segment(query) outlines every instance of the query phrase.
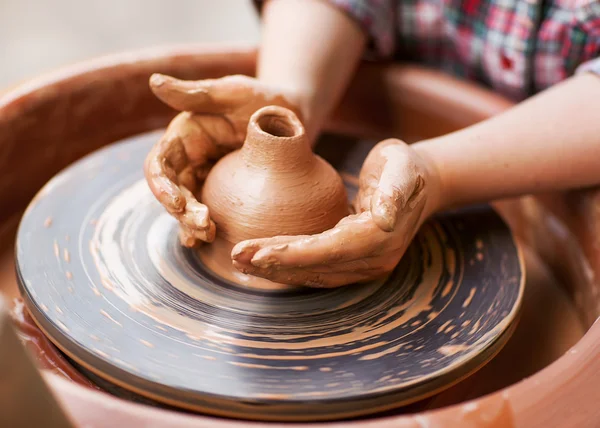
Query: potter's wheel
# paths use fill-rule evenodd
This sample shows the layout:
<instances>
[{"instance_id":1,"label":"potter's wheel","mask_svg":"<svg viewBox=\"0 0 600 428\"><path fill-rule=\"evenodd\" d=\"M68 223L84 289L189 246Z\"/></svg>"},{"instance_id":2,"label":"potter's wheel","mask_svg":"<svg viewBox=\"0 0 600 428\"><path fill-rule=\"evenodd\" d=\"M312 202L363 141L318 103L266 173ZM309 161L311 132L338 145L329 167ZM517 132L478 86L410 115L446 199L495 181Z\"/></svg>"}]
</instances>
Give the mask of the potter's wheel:
<instances>
[{"instance_id":1,"label":"potter's wheel","mask_svg":"<svg viewBox=\"0 0 600 428\"><path fill-rule=\"evenodd\" d=\"M89 156L60 173L44 187L24 214L17 239L17 269L23 296L36 322L60 349L85 368L108 381L160 402L212 414L253 419L292 420L335 419L369 414L410 403L440 391L476 370L497 353L513 331L523 291L522 259L506 224L488 207L442 215L424 226L393 274L385 281L330 290L291 289L283 291L247 289L223 280L206 268L194 252L179 246L176 223L153 198L143 178L142 163L157 135L152 135L108 147Z\"/></svg>"}]
</instances>

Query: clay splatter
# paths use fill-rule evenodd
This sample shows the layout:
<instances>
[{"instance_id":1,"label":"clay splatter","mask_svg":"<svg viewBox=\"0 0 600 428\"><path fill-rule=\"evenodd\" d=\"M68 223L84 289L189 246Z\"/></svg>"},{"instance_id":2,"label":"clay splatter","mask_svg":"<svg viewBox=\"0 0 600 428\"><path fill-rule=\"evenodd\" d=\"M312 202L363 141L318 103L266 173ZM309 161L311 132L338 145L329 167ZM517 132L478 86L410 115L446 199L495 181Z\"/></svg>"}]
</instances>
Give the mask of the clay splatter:
<instances>
[{"instance_id":1,"label":"clay splatter","mask_svg":"<svg viewBox=\"0 0 600 428\"><path fill-rule=\"evenodd\" d=\"M401 343L393 347L386 349L383 351L377 353L369 354L359 358L359 360L373 360L381 357L385 355L393 353L399 350L405 345Z\"/></svg>"},{"instance_id":2,"label":"clay splatter","mask_svg":"<svg viewBox=\"0 0 600 428\"><path fill-rule=\"evenodd\" d=\"M451 356L459 352L461 352L468 349L468 347L464 345L447 345L439 348L437 351L446 356Z\"/></svg>"},{"instance_id":3,"label":"clay splatter","mask_svg":"<svg viewBox=\"0 0 600 428\"><path fill-rule=\"evenodd\" d=\"M462 306L464 308L468 307L472 300L475 294L476 290L476 288L474 287L472 287L468 296L465 300Z\"/></svg>"},{"instance_id":4,"label":"clay splatter","mask_svg":"<svg viewBox=\"0 0 600 428\"><path fill-rule=\"evenodd\" d=\"M56 322L61 329L67 332L70 330L66 327L66 325L60 321L57 320Z\"/></svg>"},{"instance_id":5,"label":"clay splatter","mask_svg":"<svg viewBox=\"0 0 600 428\"><path fill-rule=\"evenodd\" d=\"M106 353L98 349L94 348L92 350L99 355L107 359L110 359L110 356Z\"/></svg>"},{"instance_id":6,"label":"clay splatter","mask_svg":"<svg viewBox=\"0 0 600 428\"><path fill-rule=\"evenodd\" d=\"M259 364L255 364L239 362L232 361L228 363L240 367L256 369L275 370L285 370L302 371L306 371L310 368L307 366L272 366Z\"/></svg>"},{"instance_id":7,"label":"clay splatter","mask_svg":"<svg viewBox=\"0 0 600 428\"><path fill-rule=\"evenodd\" d=\"M443 331L451 324L453 320L451 319L447 321L438 328L437 333L441 333Z\"/></svg>"},{"instance_id":8,"label":"clay splatter","mask_svg":"<svg viewBox=\"0 0 600 428\"><path fill-rule=\"evenodd\" d=\"M450 292L452 288L453 284L453 281L451 280L449 281L448 281L444 288L442 292L442 297L446 297Z\"/></svg>"},{"instance_id":9,"label":"clay splatter","mask_svg":"<svg viewBox=\"0 0 600 428\"><path fill-rule=\"evenodd\" d=\"M103 277L101 280L101 284L102 284L104 288L110 291L113 291L114 287L110 280L107 280L109 279Z\"/></svg>"},{"instance_id":10,"label":"clay splatter","mask_svg":"<svg viewBox=\"0 0 600 428\"><path fill-rule=\"evenodd\" d=\"M196 355L203 359L213 361L217 360L216 357L207 355Z\"/></svg>"},{"instance_id":11,"label":"clay splatter","mask_svg":"<svg viewBox=\"0 0 600 428\"><path fill-rule=\"evenodd\" d=\"M107 318L113 322L121 327L122 327L122 324L120 323L112 317L105 311L104 310L100 310L100 313Z\"/></svg>"}]
</instances>

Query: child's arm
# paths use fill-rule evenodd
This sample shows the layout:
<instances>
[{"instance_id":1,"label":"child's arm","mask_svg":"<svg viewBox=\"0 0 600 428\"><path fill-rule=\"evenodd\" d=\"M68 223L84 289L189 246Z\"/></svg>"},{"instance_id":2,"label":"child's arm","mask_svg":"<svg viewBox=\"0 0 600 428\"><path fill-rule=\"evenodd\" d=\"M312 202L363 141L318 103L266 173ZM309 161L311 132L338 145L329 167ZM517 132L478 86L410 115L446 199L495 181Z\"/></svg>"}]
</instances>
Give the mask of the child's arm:
<instances>
[{"instance_id":1,"label":"child's arm","mask_svg":"<svg viewBox=\"0 0 600 428\"><path fill-rule=\"evenodd\" d=\"M262 38L257 69L258 80L275 87L279 87L291 94L299 109L308 134L313 142L324 122L339 101L358 65L366 44L366 35L356 22L339 9L320 0L280 0L266 2L263 11Z\"/></svg>"},{"instance_id":2,"label":"child's arm","mask_svg":"<svg viewBox=\"0 0 600 428\"><path fill-rule=\"evenodd\" d=\"M585 73L574 77L523 102L502 114L454 133L415 144L413 148L420 154L433 162L439 174L441 188L438 209L453 206L533 193L572 189L600 184L600 76Z\"/></svg>"}]
</instances>

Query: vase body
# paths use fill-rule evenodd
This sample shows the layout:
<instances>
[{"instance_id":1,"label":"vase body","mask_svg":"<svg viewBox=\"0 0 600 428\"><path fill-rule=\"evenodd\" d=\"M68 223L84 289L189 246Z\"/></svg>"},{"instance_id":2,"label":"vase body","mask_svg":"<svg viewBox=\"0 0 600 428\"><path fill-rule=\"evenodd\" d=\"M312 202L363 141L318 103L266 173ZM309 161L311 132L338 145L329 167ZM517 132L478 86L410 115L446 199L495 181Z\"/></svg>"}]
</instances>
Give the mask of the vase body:
<instances>
[{"instance_id":1,"label":"vase body","mask_svg":"<svg viewBox=\"0 0 600 428\"><path fill-rule=\"evenodd\" d=\"M201 201L208 206L211 217L217 225L217 237L234 244L244 240L284 235L310 235L322 232L335 226L349 211L346 191L342 179L332 166L313 153L301 123L292 111L281 107L269 106L259 110L250 118L246 139L242 148L223 157L213 168L207 178L202 190Z\"/></svg>"}]
</instances>

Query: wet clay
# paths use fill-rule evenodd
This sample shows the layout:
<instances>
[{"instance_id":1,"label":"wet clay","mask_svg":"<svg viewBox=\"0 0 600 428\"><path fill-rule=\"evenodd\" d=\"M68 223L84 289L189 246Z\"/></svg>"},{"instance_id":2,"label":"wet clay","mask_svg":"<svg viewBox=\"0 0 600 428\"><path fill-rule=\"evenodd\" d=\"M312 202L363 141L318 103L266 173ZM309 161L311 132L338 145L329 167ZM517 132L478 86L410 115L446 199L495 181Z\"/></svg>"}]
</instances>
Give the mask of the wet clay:
<instances>
[{"instance_id":1,"label":"wet clay","mask_svg":"<svg viewBox=\"0 0 600 428\"><path fill-rule=\"evenodd\" d=\"M273 292L231 286L200 262L195 252L181 245L177 233L178 223L153 196L144 179L142 169L131 170L133 165L141 165L155 133L114 144L75 163L50 180L23 216L16 245L20 281L28 310L54 343L80 365L111 383L172 406L223 416L277 420L327 420L359 416L408 404L446 388L488 361L509 338L522 300L523 263L509 229L488 206L462 214L445 214L425 225L389 278L359 285L322 290L306 288ZM27 262L27 256L36 253L35 263ZM77 192L83 182L89 191Z\"/></svg>"},{"instance_id":2,"label":"wet clay","mask_svg":"<svg viewBox=\"0 0 600 428\"><path fill-rule=\"evenodd\" d=\"M530 253L526 252L525 258L529 272L522 319L517 330L502 352L483 369L450 389L411 406L403 411L418 411L443 407L492 392L534 373L564 353L583 334L583 329L576 316L573 308L557 283ZM144 182L140 181L131 192L122 194L123 203L117 199L105 213L111 220L111 224L106 224L102 216L91 218L97 233L98 250L106 253L114 243L102 231L111 229L121 222L128 223L127 219L117 214L114 209L122 209L124 203L130 204L131 217L144 223L144 219L134 215L140 208L144 213L158 208L156 202L150 197ZM67 373L67 378L78 381L77 373L47 339L40 341L49 347L31 346L31 350L37 354L42 367L60 367L59 374ZM156 227L150 227L148 247L156 249L159 242L165 242L165 235L155 235L155 230L169 234L167 225L175 223L166 213L157 220ZM30 322L21 325L21 337L27 342L34 343L45 336ZM14 273L13 269L8 269L2 282L5 286L4 291L12 294L16 292ZM163 263L157 267L172 283L177 284L180 280L168 273L176 271ZM44 229L54 230L60 219L54 215L49 222L47 217L40 219ZM65 262L64 252L69 240L63 239L58 252L61 262ZM518 216L511 216L508 209L503 209L518 231ZM8 265L12 258L11 244L2 260ZM175 326L185 329L184 325L171 320L164 328ZM14 235L14 224L5 228L11 240ZM214 298L207 294L195 297L206 302ZM154 261L165 260L167 253L159 252ZM96 293L107 293L110 289L99 285ZM334 140L322 148L334 147L341 143ZM351 175L344 174L348 181L356 184ZM125 254L117 258L124 260L129 259L130 255ZM182 292L191 293L192 289L181 287ZM157 307L155 316L162 317ZM520 213L518 205L512 209ZM13 313L20 313L18 305ZM446 352L452 352L453 348L447 347ZM144 199L151 205L145 206ZM501 369L495 373L492 368ZM154 299L159 296L147 296ZM521 362L515 366L515 361Z\"/></svg>"},{"instance_id":3,"label":"wet clay","mask_svg":"<svg viewBox=\"0 0 600 428\"><path fill-rule=\"evenodd\" d=\"M332 228L349 213L349 204L343 181L334 168L322 158L314 154L302 124L293 112L282 107L270 106L259 109L250 119L245 142L241 149L227 155L217 162L208 175L202 189L201 202L209 208L210 215L217 228L217 239L223 242L201 246L200 258L224 278L265 289L279 288L274 282L234 272L231 257L233 246L242 241L284 235L313 235Z\"/></svg>"},{"instance_id":4,"label":"wet clay","mask_svg":"<svg viewBox=\"0 0 600 428\"><path fill-rule=\"evenodd\" d=\"M531 247L543 257L544 266L560 272L559 281L549 280L545 274L538 277L539 269L529 267L523 316L512 340L493 361L511 372L510 376L482 371L457 385L471 380L477 384L499 385L506 388L496 394L471 402L426 413L421 406L410 407L403 415L355 422L356 426L453 426L504 427L589 426L599 421L597 401L593 399L598 383L598 323L592 325L600 310L598 286L598 208L600 204L597 189L567 195L549 195L569 214L564 218L547 217L547 213L513 224L529 235L531 229L539 229L541 238ZM176 113L160 103L148 89L148 77L156 71L190 80L219 77L232 74L252 74L255 67L255 49L200 45L147 50L102 58L52 73L13 91L0 101L0 144L5 154L0 161L3 178L0 184L0 197L11 202L2 206L0 212L2 224L14 211L23 209L36 191L56 172L82 155L118 139L166 126ZM382 139L394 135L409 141L432 137L469 125L505 110L511 103L485 90L434 71L410 66L362 64L327 129L359 136ZM47 378L61 403L81 426L104 424L142 425L150 423L181 427L204 426L232 427L265 426L244 421L230 421L133 405L53 377ZM8 269L1 275L0 290L13 296L18 294L13 273ZM6 266L10 266L14 240L2 240L4 250L0 257ZM359 164L367 153L348 149L346 163ZM536 293L528 299L529 281L539 284ZM340 155L339 145L328 148L332 154ZM538 301L545 302L543 308L555 308L550 312L539 308ZM467 394L459 393L453 402L460 401ZM346 426L342 424L316 424L312 426ZM549 236L560 245L547 245ZM576 336L584 330L586 335L581 339ZM553 364L540 372L550 360ZM540 336L545 344L539 349ZM566 248L578 251L564 253Z\"/></svg>"}]
</instances>

